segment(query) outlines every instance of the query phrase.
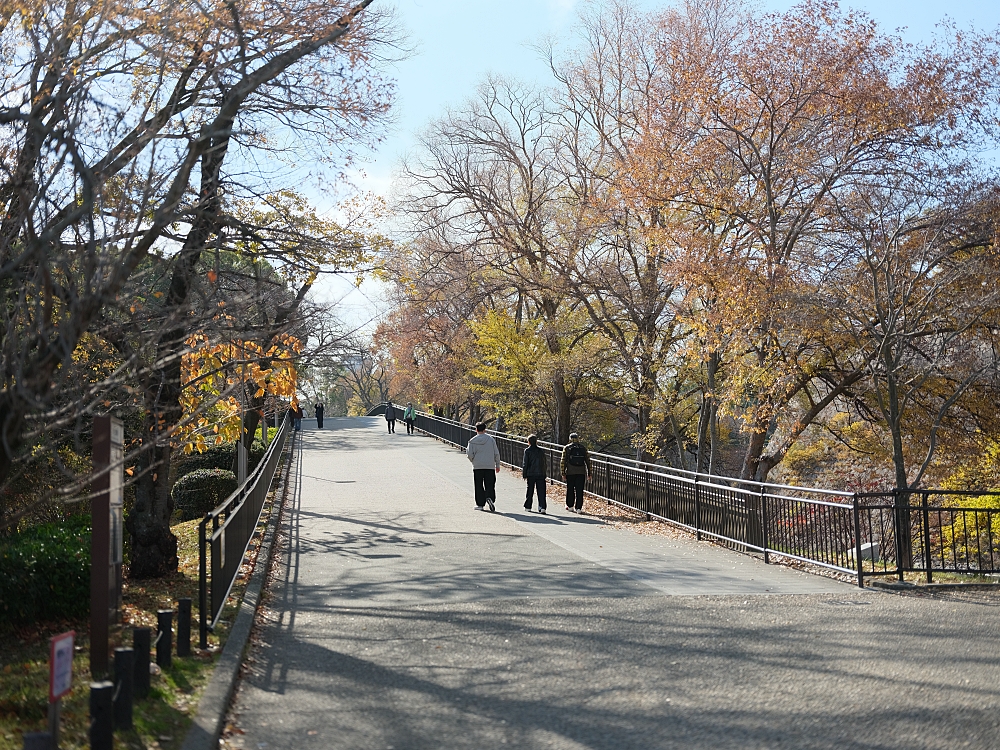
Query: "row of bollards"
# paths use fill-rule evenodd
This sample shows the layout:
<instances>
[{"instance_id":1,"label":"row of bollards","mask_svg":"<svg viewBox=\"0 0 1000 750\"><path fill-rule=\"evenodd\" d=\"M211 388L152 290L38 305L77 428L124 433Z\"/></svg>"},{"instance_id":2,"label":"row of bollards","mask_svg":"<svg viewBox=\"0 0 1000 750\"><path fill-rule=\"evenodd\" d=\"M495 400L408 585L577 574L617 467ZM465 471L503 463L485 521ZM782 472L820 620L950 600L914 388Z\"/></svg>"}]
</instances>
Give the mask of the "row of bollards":
<instances>
[{"instance_id":1,"label":"row of bollards","mask_svg":"<svg viewBox=\"0 0 1000 750\"><path fill-rule=\"evenodd\" d=\"M130 729L133 725L133 701L147 697L150 689L150 656L155 645L156 663L160 668L169 668L172 663L173 639L173 610L158 610L157 615L157 633L154 641L151 629L147 627L133 628L133 647L114 649L113 681L92 682L90 692L90 750L113 750L113 732L118 729ZM191 655L190 639L191 629L192 599L178 599L177 643L176 652L178 657L186 657ZM52 732L36 732L23 734L23 750L54 750Z\"/></svg>"}]
</instances>

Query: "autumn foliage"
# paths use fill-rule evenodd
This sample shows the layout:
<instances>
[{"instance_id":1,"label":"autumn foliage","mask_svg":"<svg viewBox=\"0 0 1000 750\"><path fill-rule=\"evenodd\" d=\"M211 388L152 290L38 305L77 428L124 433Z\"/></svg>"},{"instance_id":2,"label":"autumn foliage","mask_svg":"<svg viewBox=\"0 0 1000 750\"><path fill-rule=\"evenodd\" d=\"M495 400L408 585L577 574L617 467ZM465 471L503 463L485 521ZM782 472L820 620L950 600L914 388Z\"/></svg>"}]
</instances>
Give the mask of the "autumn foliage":
<instances>
[{"instance_id":1,"label":"autumn foliage","mask_svg":"<svg viewBox=\"0 0 1000 750\"><path fill-rule=\"evenodd\" d=\"M689 0L648 15L616 3L584 12L576 48L550 51L554 87L539 92L500 78L488 80L471 102L431 125L421 154L407 164L400 203L415 237L399 254L398 308L386 332L402 372L433 368L434 377L410 378L408 391L442 408L488 413L564 440L565 414L603 445L680 466L764 481L792 454L800 468L807 443L843 447L863 468L845 484L910 487L947 475L945 459L970 458L999 427L987 403L998 394L997 285L998 185L979 157L997 147L1000 75L997 37L942 25L935 39L916 46L883 29L866 14L820 0L768 15L736 0Z\"/></svg>"}]
</instances>

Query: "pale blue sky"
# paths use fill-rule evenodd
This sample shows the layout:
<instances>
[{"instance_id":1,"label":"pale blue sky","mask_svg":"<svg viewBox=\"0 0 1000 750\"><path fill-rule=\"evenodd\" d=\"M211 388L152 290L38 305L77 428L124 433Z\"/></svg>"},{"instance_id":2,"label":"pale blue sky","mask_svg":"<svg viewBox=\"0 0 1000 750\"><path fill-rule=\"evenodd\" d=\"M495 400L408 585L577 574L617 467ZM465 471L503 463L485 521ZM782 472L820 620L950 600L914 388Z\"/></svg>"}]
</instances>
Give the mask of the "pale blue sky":
<instances>
[{"instance_id":1,"label":"pale blue sky","mask_svg":"<svg viewBox=\"0 0 1000 750\"><path fill-rule=\"evenodd\" d=\"M396 0L398 18L415 52L394 68L398 84L397 121L394 130L363 167L365 176L355 175L355 183L361 188L385 194L391 186L391 176L401 156L414 147L416 134L449 106L459 104L474 93L475 87L486 73L498 73L547 84L547 69L531 46L550 34L572 45L572 33L579 8L584 4L579 0ZM1000 28L1000 0L950 0L946 3L917 0L869 0L865 2L842 2L842 6L865 10L887 30L907 27L904 36L912 42L931 38L935 25L947 15L962 28L973 24L980 29ZM320 295L329 300L342 299L343 315L357 325L379 316L379 286L368 284L360 291L350 291L349 284L324 284ZM783 10L797 4L791 0L761 0L764 9ZM669 5L663 0L632 0L636 6L651 10Z\"/></svg>"},{"instance_id":2,"label":"pale blue sky","mask_svg":"<svg viewBox=\"0 0 1000 750\"><path fill-rule=\"evenodd\" d=\"M396 67L399 92L396 130L382 145L366 168L372 188L384 188L400 155L413 147L414 135L451 105L458 104L473 94L478 81L491 72L546 82L546 67L530 46L548 35L570 39L579 7L584 4L578 0L398 0L395 5L402 25L417 51ZM979 29L1000 27L1000 0L951 0L947 3L898 0L870 0L866 2L843 2L842 6L865 10L887 29L907 27L905 36L912 41L930 38L937 23L947 15L962 27L974 23ZM760 6L780 11L796 4L790 0L765 0ZM661 0L633 0L634 5L651 10L669 5Z\"/></svg>"}]
</instances>

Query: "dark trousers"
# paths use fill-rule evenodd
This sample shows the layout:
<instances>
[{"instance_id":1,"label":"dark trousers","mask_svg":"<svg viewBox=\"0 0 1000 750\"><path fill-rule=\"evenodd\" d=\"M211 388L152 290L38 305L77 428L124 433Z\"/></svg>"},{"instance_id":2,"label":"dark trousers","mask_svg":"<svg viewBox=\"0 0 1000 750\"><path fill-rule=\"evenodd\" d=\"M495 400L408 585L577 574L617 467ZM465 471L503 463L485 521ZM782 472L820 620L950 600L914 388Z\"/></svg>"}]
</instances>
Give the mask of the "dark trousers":
<instances>
[{"instance_id":1,"label":"dark trousers","mask_svg":"<svg viewBox=\"0 0 1000 750\"><path fill-rule=\"evenodd\" d=\"M388 432L390 433L394 433L395 431L395 419L387 419Z\"/></svg>"},{"instance_id":2,"label":"dark trousers","mask_svg":"<svg viewBox=\"0 0 1000 750\"><path fill-rule=\"evenodd\" d=\"M413 434L414 430L414 419L407 419L403 421L405 421L407 429L407 434Z\"/></svg>"},{"instance_id":3,"label":"dark trousers","mask_svg":"<svg viewBox=\"0 0 1000 750\"><path fill-rule=\"evenodd\" d=\"M317 419L317 425L318 429L322 429L323 427L323 416L318 414Z\"/></svg>"},{"instance_id":4,"label":"dark trousers","mask_svg":"<svg viewBox=\"0 0 1000 750\"><path fill-rule=\"evenodd\" d=\"M496 483L496 473L494 469L474 469L475 499L476 505L481 508L485 506L487 497L495 501L496 497L495 487Z\"/></svg>"},{"instance_id":5,"label":"dark trousers","mask_svg":"<svg viewBox=\"0 0 1000 750\"><path fill-rule=\"evenodd\" d=\"M575 501L575 507L578 511L583 508L584 488L586 479L586 475L582 474L571 474L566 476L566 504L567 508L574 507L574 499Z\"/></svg>"},{"instance_id":6,"label":"dark trousers","mask_svg":"<svg viewBox=\"0 0 1000 750\"><path fill-rule=\"evenodd\" d=\"M538 505L539 509L546 509L546 480L545 476L539 477L530 476L526 478L527 484L527 488L525 504L525 508L530 509L532 505L533 493L537 491Z\"/></svg>"}]
</instances>

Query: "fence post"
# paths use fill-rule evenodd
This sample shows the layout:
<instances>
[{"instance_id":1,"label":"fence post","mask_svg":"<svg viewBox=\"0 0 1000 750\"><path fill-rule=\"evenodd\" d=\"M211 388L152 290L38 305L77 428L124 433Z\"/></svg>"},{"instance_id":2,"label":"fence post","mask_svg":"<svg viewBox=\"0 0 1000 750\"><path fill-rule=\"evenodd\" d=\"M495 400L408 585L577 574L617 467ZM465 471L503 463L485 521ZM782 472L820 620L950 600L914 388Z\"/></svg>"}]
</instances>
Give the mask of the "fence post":
<instances>
[{"instance_id":1,"label":"fence post","mask_svg":"<svg viewBox=\"0 0 1000 750\"><path fill-rule=\"evenodd\" d=\"M116 729L130 729L133 725L134 654L133 648L116 648L114 659L114 675L115 691L113 697L113 711L114 725Z\"/></svg>"},{"instance_id":2,"label":"fence post","mask_svg":"<svg viewBox=\"0 0 1000 750\"><path fill-rule=\"evenodd\" d=\"M133 680L134 696L139 699L147 698L150 687L150 655L152 639L150 627L140 627L133 630L133 661L134 673Z\"/></svg>"},{"instance_id":3,"label":"fence post","mask_svg":"<svg viewBox=\"0 0 1000 750\"><path fill-rule=\"evenodd\" d=\"M861 541L861 532L859 498L858 493L853 493L853 515L854 527L855 549L855 558L857 573L858 584L860 588L864 589L864 582L863 561L861 555L862 542Z\"/></svg>"},{"instance_id":4,"label":"fence post","mask_svg":"<svg viewBox=\"0 0 1000 750\"><path fill-rule=\"evenodd\" d=\"M698 480L698 474L696 474L694 479L695 501L695 518L696 540L701 542L701 526L700 519L701 521L700 506L700 492Z\"/></svg>"},{"instance_id":5,"label":"fence post","mask_svg":"<svg viewBox=\"0 0 1000 750\"><path fill-rule=\"evenodd\" d=\"M53 750L54 744L52 740L52 734L49 732L31 732L22 734L23 746L23 750Z\"/></svg>"},{"instance_id":6,"label":"fence post","mask_svg":"<svg viewBox=\"0 0 1000 750\"><path fill-rule=\"evenodd\" d=\"M769 538L767 508L767 499L764 485L762 482L760 492L761 516L762 525L763 557L765 564L769 564Z\"/></svg>"},{"instance_id":7,"label":"fence post","mask_svg":"<svg viewBox=\"0 0 1000 750\"><path fill-rule=\"evenodd\" d=\"M207 549L206 528L211 514L206 513L204 518L199 525L199 648L205 651L208 647L207 606Z\"/></svg>"},{"instance_id":8,"label":"fence post","mask_svg":"<svg viewBox=\"0 0 1000 750\"><path fill-rule=\"evenodd\" d=\"M924 533L923 535L924 549L924 563L926 567L926 583L932 583L932 569L931 546L928 503L928 494L925 490L922 494L922 509Z\"/></svg>"},{"instance_id":9,"label":"fence post","mask_svg":"<svg viewBox=\"0 0 1000 750\"><path fill-rule=\"evenodd\" d=\"M649 474L648 469L644 467L643 469L644 477L644 495L645 493L644 507L647 521L651 520L650 509L650 497Z\"/></svg>"},{"instance_id":10,"label":"fence post","mask_svg":"<svg viewBox=\"0 0 1000 750\"><path fill-rule=\"evenodd\" d=\"M157 610L157 617L156 661L161 668L170 668L172 663L172 630L173 610Z\"/></svg>"},{"instance_id":11,"label":"fence post","mask_svg":"<svg viewBox=\"0 0 1000 750\"><path fill-rule=\"evenodd\" d=\"M908 533L909 527L908 511L903 508L903 491L896 487L893 491L893 501L894 510L893 514L897 571L899 581L904 582L904 569L906 557L904 550L904 525ZM910 536L907 532L906 537Z\"/></svg>"},{"instance_id":12,"label":"fence post","mask_svg":"<svg viewBox=\"0 0 1000 750\"><path fill-rule=\"evenodd\" d=\"M99 681L90 683L90 723L89 736L91 750L113 750L113 702L114 684L109 681Z\"/></svg>"}]
</instances>

